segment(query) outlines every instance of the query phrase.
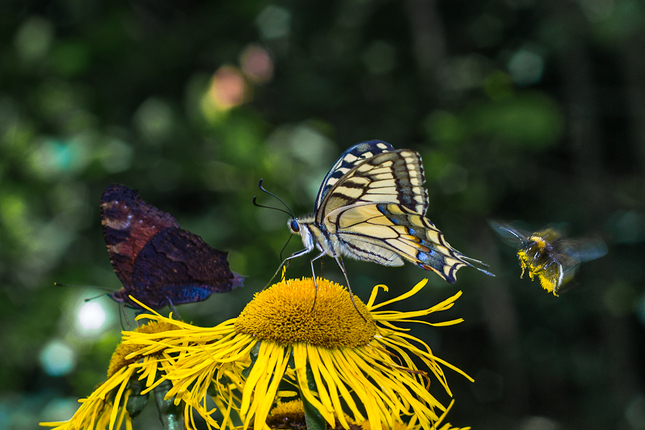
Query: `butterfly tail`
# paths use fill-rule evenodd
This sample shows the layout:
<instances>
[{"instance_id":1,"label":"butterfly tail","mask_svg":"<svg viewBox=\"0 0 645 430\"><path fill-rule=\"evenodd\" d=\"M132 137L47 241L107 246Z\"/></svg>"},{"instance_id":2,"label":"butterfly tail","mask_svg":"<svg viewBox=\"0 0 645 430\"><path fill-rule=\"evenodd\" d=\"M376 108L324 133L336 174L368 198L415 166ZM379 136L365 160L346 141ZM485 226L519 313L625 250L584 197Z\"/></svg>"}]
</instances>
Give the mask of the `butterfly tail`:
<instances>
[{"instance_id":1,"label":"butterfly tail","mask_svg":"<svg viewBox=\"0 0 645 430\"><path fill-rule=\"evenodd\" d=\"M465 262L468 266L473 268L489 276L494 277L496 276L491 272L483 268L484 267L489 267L489 265L481 261L461 254L460 259ZM482 267L477 267L479 266L484 266Z\"/></svg>"}]
</instances>

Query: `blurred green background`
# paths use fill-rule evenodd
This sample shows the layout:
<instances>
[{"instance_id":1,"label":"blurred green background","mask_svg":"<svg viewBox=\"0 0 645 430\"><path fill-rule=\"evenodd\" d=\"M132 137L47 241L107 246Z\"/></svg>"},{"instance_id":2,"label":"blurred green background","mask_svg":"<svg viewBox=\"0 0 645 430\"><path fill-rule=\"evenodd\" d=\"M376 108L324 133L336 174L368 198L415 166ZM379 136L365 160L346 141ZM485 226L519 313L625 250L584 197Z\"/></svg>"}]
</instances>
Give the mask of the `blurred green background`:
<instances>
[{"instance_id":1,"label":"blurred green background","mask_svg":"<svg viewBox=\"0 0 645 430\"><path fill-rule=\"evenodd\" d=\"M117 182L139 190L143 199L174 215L182 227L202 236L211 246L229 251L232 270L247 276L244 288L178 309L186 321L213 325L236 315L276 270L288 233L285 214L252 206L259 178L299 214L310 213L319 183L336 158L348 147L360 141L377 138L422 153L431 203L428 215L456 249L490 264L495 279L465 268L454 286L416 267L386 268L363 262L345 261L354 292L365 300L373 284L389 284L384 301L429 276L420 300L402 304L410 309L439 302L460 289L465 293L450 312L433 320L465 317L463 325L446 328L415 328L413 333L427 341L438 355L474 376L476 383L447 374L457 401L448 419L455 425L486 429L645 429L645 286L645 4L636 0L576 0L404 1L364 0L297 2L132 0L126 3L91 0L2 1L0 13L0 429L36 428L38 420L66 419L104 377L109 357L120 337L119 307L104 296L86 304L83 299L103 293L94 287L53 287L54 282L119 289L103 241L99 211L100 196L107 185ZM486 224L491 219L524 221L536 229L552 222L567 222L572 237L599 236L609 245L608 256L583 265L571 290L555 298L521 275L513 249L503 244ZM288 276L310 275L307 257L293 263ZM153 407L134 426L147 429L156 426ZM343 279L332 261L327 258L324 275L338 281ZM286 249L287 254L302 248L298 237ZM261 194L261 203L278 204Z\"/></svg>"}]
</instances>

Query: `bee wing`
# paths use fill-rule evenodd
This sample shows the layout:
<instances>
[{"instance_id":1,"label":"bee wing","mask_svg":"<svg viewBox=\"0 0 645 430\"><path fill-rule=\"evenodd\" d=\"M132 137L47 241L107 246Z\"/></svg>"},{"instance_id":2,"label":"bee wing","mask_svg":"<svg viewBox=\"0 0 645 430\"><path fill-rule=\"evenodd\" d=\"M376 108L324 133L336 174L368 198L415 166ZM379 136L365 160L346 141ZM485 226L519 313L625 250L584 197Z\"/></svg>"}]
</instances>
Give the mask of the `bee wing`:
<instances>
[{"instance_id":1,"label":"bee wing","mask_svg":"<svg viewBox=\"0 0 645 430\"><path fill-rule=\"evenodd\" d=\"M588 262L602 257L607 254L608 250L606 244L601 239L596 238L592 239L582 239L570 240L568 239L557 242L558 249L558 253L568 256L575 259L579 262Z\"/></svg>"},{"instance_id":2,"label":"bee wing","mask_svg":"<svg viewBox=\"0 0 645 430\"><path fill-rule=\"evenodd\" d=\"M515 227L505 222L494 220L488 220L489 224L493 230L500 236L503 241L509 245L519 248L523 248L527 245L528 239L531 233L520 228Z\"/></svg>"}]
</instances>

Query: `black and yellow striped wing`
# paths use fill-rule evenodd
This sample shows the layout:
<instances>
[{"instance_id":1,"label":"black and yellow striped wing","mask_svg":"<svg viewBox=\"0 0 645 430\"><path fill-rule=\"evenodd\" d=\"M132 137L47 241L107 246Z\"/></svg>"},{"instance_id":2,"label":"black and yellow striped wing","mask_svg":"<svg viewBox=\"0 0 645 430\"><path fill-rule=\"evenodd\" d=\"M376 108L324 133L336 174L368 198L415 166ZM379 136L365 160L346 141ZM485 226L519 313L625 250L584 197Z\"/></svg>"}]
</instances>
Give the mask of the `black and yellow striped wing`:
<instances>
[{"instance_id":1,"label":"black and yellow striped wing","mask_svg":"<svg viewBox=\"0 0 645 430\"><path fill-rule=\"evenodd\" d=\"M388 144L378 141L362 142L347 150L338 160L327 175L319 192L315 208L315 223L323 228L329 236L336 238L340 244L340 252L346 256L387 266L401 266L407 260L426 270L432 270L452 284L459 268L481 262L465 256L448 244L443 235L425 215L428 205L428 196L423 184L425 180L421 158L417 152L407 149L395 150ZM314 235L323 241L324 235ZM331 248L323 245L322 250ZM485 273L491 273L475 267Z\"/></svg>"},{"instance_id":2,"label":"black and yellow striped wing","mask_svg":"<svg viewBox=\"0 0 645 430\"><path fill-rule=\"evenodd\" d=\"M336 163L326 178L321 187L314 212L317 223L322 223L328 214L342 207L365 204L380 203L389 203L401 205L419 214L425 214L428 206L428 200L427 191L422 187L425 180L421 159L418 153L407 149L400 150L387 149L391 145L376 141L371 141L356 145L348 150ZM364 144L364 152L356 154L354 149ZM378 148L381 152L366 158L365 154L373 154ZM338 178L340 172L345 172Z\"/></svg>"},{"instance_id":3,"label":"black and yellow striped wing","mask_svg":"<svg viewBox=\"0 0 645 430\"><path fill-rule=\"evenodd\" d=\"M370 158L381 153L395 151L395 149L388 143L376 140L372 140L359 143L347 149L338 159L330 169L322 182L314 204L314 212L318 212L328 191L334 188L341 179L357 165Z\"/></svg>"}]
</instances>

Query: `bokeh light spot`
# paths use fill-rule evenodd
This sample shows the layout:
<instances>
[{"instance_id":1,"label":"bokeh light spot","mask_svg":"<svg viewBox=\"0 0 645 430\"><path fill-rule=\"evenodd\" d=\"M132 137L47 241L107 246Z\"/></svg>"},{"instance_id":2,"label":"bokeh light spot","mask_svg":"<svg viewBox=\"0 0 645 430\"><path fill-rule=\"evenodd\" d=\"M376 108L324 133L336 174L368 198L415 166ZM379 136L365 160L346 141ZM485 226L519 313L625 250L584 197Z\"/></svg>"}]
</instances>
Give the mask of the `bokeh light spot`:
<instances>
[{"instance_id":1,"label":"bokeh light spot","mask_svg":"<svg viewBox=\"0 0 645 430\"><path fill-rule=\"evenodd\" d=\"M546 417L540 416L535 416L524 419L520 427L520 430L558 430L560 427L552 420Z\"/></svg>"},{"instance_id":2,"label":"bokeh light spot","mask_svg":"<svg viewBox=\"0 0 645 430\"><path fill-rule=\"evenodd\" d=\"M174 117L171 107L165 102L156 98L149 98L138 108L134 115L134 121L135 125L141 134L146 138L147 142L155 144L162 142L165 138L169 138L173 127Z\"/></svg>"},{"instance_id":3,"label":"bokeh light spot","mask_svg":"<svg viewBox=\"0 0 645 430\"><path fill-rule=\"evenodd\" d=\"M274 5L270 5L263 9L256 19L256 23L262 36L267 39L276 39L288 36L290 28L291 13L287 9Z\"/></svg>"},{"instance_id":4,"label":"bokeh light spot","mask_svg":"<svg viewBox=\"0 0 645 430\"><path fill-rule=\"evenodd\" d=\"M104 143L96 154L101 164L108 173L117 173L127 170L131 167L134 151L132 147L126 142L116 138L112 138L105 142Z\"/></svg>"},{"instance_id":5,"label":"bokeh light spot","mask_svg":"<svg viewBox=\"0 0 645 430\"><path fill-rule=\"evenodd\" d=\"M82 329L90 331L91 330L97 330L104 326L106 319L106 314L102 306L96 302L88 302L81 307L78 313L78 321Z\"/></svg>"},{"instance_id":6,"label":"bokeh light spot","mask_svg":"<svg viewBox=\"0 0 645 430\"><path fill-rule=\"evenodd\" d=\"M202 111L205 117L210 120L216 120L219 113L227 111L247 101L247 86L243 76L240 70L231 66L223 66L216 71L211 80L211 82L202 101Z\"/></svg>"},{"instance_id":7,"label":"bokeh light spot","mask_svg":"<svg viewBox=\"0 0 645 430\"><path fill-rule=\"evenodd\" d=\"M39 420L44 421L61 421L68 420L72 417L79 407L79 401L75 398L56 398L49 402L41 411Z\"/></svg>"},{"instance_id":8,"label":"bokeh light spot","mask_svg":"<svg viewBox=\"0 0 645 430\"><path fill-rule=\"evenodd\" d=\"M30 61L38 60L44 58L49 50L54 37L54 29L52 24L47 20L41 17L31 17L24 22L17 32L14 39L14 45L19 55L23 60Z\"/></svg>"},{"instance_id":9,"label":"bokeh light spot","mask_svg":"<svg viewBox=\"0 0 645 430\"><path fill-rule=\"evenodd\" d=\"M259 45L251 44L244 49L240 56L240 62L243 73L247 78L256 83L264 83L270 81L273 76L273 61L269 53Z\"/></svg>"},{"instance_id":10,"label":"bokeh light spot","mask_svg":"<svg viewBox=\"0 0 645 430\"><path fill-rule=\"evenodd\" d=\"M531 50L523 49L519 49L511 58L508 63L508 69L514 82L520 85L530 85L540 82L542 78L544 69L544 62L541 56Z\"/></svg>"},{"instance_id":11,"label":"bokeh light spot","mask_svg":"<svg viewBox=\"0 0 645 430\"><path fill-rule=\"evenodd\" d=\"M78 137L70 140L52 139L45 139L30 156L30 166L33 173L44 179L52 179L59 178L61 174L68 173L73 174L82 170L88 165L91 160L91 152L92 140L80 135Z\"/></svg>"},{"instance_id":12,"label":"bokeh light spot","mask_svg":"<svg viewBox=\"0 0 645 430\"><path fill-rule=\"evenodd\" d=\"M625 409L625 416L630 425L632 429L641 429L645 428L645 396L639 393L628 403Z\"/></svg>"},{"instance_id":13,"label":"bokeh light spot","mask_svg":"<svg viewBox=\"0 0 645 430\"><path fill-rule=\"evenodd\" d=\"M608 227L617 243L632 244L645 240L645 217L635 211L631 210L632 211L617 211L612 214L608 222Z\"/></svg>"},{"instance_id":14,"label":"bokeh light spot","mask_svg":"<svg viewBox=\"0 0 645 430\"><path fill-rule=\"evenodd\" d=\"M76 353L66 344L58 340L53 340L46 345L42 350L39 357L41 365L46 373L51 376L63 376L70 373L74 368L76 364Z\"/></svg>"}]
</instances>

